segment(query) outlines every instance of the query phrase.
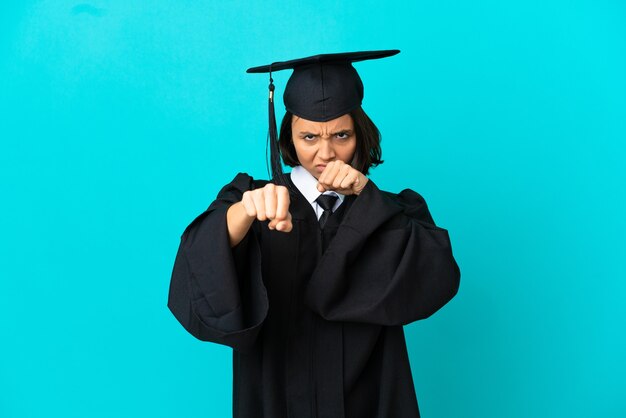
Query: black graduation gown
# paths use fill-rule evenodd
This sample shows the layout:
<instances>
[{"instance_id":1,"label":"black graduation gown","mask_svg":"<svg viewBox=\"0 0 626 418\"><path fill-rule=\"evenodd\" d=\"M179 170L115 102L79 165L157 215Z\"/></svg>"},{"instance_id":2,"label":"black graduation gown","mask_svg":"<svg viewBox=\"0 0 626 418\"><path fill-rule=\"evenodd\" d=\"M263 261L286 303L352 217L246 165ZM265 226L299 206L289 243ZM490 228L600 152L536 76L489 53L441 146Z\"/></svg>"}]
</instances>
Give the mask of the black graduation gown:
<instances>
[{"instance_id":1,"label":"black graduation gown","mask_svg":"<svg viewBox=\"0 0 626 418\"><path fill-rule=\"evenodd\" d=\"M382 191L370 180L359 196L347 196L322 231L312 207L292 183L290 211L293 219L293 230L289 233L268 230L266 222L255 221L245 238L233 249L229 245L226 218L227 207L241 199L244 191L263 186L268 181L254 180L247 174L239 173L232 182L223 187L216 200L184 230L175 260L169 292L168 307L186 330L198 339L227 345L233 348L233 416L237 418L417 418L419 413L402 326L431 315L448 302L459 290L460 270L453 257L448 232L435 225L423 197L410 189L394 194Z\"/></svg>"}]
</instances>

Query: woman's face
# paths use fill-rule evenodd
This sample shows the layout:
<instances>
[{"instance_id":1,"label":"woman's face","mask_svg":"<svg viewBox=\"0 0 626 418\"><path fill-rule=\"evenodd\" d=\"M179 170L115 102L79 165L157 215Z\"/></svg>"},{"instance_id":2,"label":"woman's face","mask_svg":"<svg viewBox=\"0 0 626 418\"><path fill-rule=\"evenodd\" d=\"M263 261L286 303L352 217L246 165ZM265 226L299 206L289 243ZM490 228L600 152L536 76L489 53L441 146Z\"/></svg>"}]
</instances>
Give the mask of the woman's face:
<instances>
[{"instance_id":1,"label":"woman's face","mask_svg":"<svg viewBox=\"0 0 626 418\"><path fill-rule=\"evenodd\" d=\"M293 114L292 121L292 139L299 162L314 178L319 178L327 163L334 160L341 160L349 165L356 150L356 139L352 117L348 113L338 118L324 122L317 122L304 119Z\"/></svg>"}]
</instances>

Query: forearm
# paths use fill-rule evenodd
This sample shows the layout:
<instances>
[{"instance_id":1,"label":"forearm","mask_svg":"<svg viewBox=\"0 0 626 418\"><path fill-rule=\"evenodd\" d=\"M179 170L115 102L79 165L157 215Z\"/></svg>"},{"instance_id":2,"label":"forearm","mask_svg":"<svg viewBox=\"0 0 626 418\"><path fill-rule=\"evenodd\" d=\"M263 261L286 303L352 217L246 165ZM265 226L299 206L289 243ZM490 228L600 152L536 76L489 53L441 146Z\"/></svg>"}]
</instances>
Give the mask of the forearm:
<instances>
[{"instance_id":1,"label":"forearm","mask_svg":"<svg viewBox=\"0 0 626 418\"><path fill-rule=\"evenodd\" d=\"M241 242L250 228L255 218L256 217L250 217L246 212L242 202L238 202L231 205L227 212L227 223L229 239L231 248L235 246Z\"/></svg>"},{"instance_id":2,"label":"forearm","mask_svg":"<svg viewBox=\"0 0 626 418\"><path fill-rule=\"evenodd\" d=\"M460 270L453 256L448 231L435 225L423 197L410 189L406 189L397 195L381 192L373 182L369 181L344 218L328 250L324 253L307 285L304 302L315 312L327 320L370 323L389 326L406 324L430 316L448 302L458 291L460 279Z\"/></svg>"}]
</instances>

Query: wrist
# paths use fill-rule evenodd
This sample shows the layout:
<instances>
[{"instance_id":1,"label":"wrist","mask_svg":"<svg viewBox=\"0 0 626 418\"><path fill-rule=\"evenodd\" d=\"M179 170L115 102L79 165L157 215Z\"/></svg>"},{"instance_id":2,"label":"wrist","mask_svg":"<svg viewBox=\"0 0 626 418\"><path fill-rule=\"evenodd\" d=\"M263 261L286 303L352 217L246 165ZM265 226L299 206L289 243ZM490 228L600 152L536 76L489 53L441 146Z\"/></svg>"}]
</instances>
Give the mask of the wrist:
<instances>
[{"instance_id":1,"label":"wrist","mask_svg":"<svg viewBox=\"0 0 626 418\"><path fill-rule=\"evenodd\" d=\"M242 201L240 201L231 205L228 209L227 214L230 218L239 220L240 223L244 223L251 224L256 218L256 216L249 216Z\"/></svg>"},{"instance_id":2,"label":"wrist","mask_svg":"<svg viewBox=\"0 0 626 418\"><path fill-rule=\"evenodd\" d=\"M365 187L369 181L369 180L366 176L362 175L360 175L358 181L359 179L358 186L355 188L354 193L354 194L358 196L362 191Z\"/></svg>"}]
</instances>

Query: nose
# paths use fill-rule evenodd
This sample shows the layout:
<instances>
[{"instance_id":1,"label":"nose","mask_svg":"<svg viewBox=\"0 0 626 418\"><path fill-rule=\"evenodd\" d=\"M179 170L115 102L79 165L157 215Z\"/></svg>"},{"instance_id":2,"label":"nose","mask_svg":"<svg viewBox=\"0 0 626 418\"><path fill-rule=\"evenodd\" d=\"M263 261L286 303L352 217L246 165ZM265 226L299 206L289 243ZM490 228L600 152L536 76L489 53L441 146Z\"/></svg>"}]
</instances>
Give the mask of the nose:
<instances>
[{"instance_id":1,"label":"nose","mask_svg":"<svg viewBox=\"0 0 626 418\"><path fill-rule=\"evenodd\" d=\"M335 156L332 141L324 138L320 142L320 146L318 150L318 155L321 159L325 161L329 161L334 160Z\"/></svg>"}]
</instances>

